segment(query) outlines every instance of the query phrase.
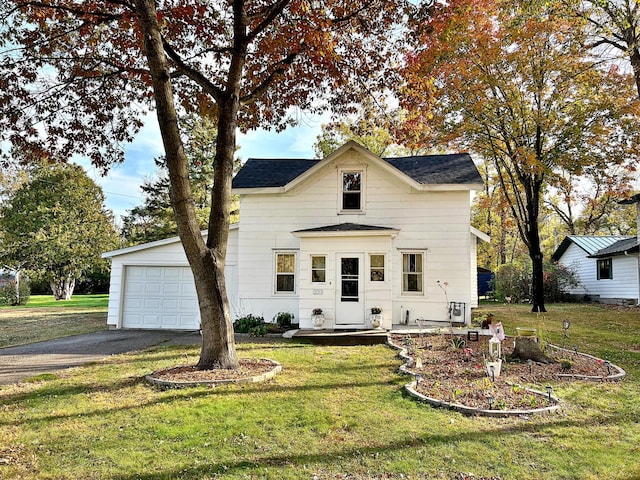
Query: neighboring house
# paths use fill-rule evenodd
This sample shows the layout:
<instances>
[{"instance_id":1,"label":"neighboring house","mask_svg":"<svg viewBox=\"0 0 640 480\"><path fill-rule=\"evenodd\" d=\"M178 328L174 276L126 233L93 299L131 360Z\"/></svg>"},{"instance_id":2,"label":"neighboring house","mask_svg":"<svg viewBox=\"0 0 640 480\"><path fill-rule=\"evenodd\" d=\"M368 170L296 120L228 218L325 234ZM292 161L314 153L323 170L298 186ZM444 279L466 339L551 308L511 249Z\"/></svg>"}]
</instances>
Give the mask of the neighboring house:
<instances>
[{"instance_id":1,"label":"neighboring house","mask_svg":"<svg viewBox=\"0 0 640 480\"><path fill-rule=\"evenodd\" d=\"M416 324L416 319L449 322L451 310L455 322L470 322L472 308L477 306L477 275L476 246L478 238L487 242L489 237L470 226L470 192L482 188L482 180L468 153L381 159L355 142L349 142L322 160L249 159L234 178L232 191L240 196L240 222L230 230L226 273L229 298L234 317L250 314L263 316L269 322L277 312L292 312L302 328L310 328L313 309L322 309L325 319L324 328L362 329L371 327L370 314L371 307L381 307L385 329L403 323ZM106 253L102 256L113 259L108 324L118 328L198 328L196 292L183 250L177 237Z\"/></svg>"},{"instance_id":2,"label":"neighboring house","mask_svg":"<svg viewBox=\"0 0 640 480\"><path fill-rule=\"evenodd\" d=\"M638 241L637 237L619 236L567 236L553 254L552 258L575 272L579 280L579 286L568 289L568 293L578 298L605 303L638 303L640 298L639 285L639 270Z\"/></svg>"}]
</instances>

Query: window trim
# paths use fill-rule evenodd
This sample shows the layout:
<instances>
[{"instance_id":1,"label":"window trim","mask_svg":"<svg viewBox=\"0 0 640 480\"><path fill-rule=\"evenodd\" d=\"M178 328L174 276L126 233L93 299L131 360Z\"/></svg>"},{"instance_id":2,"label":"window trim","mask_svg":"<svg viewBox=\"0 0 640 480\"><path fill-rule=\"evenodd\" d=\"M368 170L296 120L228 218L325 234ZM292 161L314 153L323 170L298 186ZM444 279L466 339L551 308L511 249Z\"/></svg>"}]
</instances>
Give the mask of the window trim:
<instances>
[{"instance_id":1,"label":"window trim","mask_svg":"<svg viewBox=\"0 0 640 480\"><path fill-rule=\"evenodd\" d=\"M426 264L426 250L401 250L401 269L400 288L402 296L425 296L426 288L425 290ZM420 273L422 281L421 284L421 290L417 291L410 291L404 289L404 280L405 276L404 265L404 255L421 255L421 272L407 272L410 273Z\"/></svg>"},{"instance_id":2,"label":"window trim","mask_svg":"<svg viewBox=\"0 0 640 480\"><path fill-rule=\"evenodd\" d=\"M313 285L327 285L327 254L311 254L309 257L310 266L309 271L310 269L310 283ZM324 258L324 269L314 269L313 264L313 257L319 257ZM324 277L325 277L324 281L313 281L313 270L320 270L324 271Z\"/></svg>"},{"instance_id":3,"label":"window trim","mask_svg":"<svg viewBox=\"0 0 640 480\"><path fill-rule=\"evenodd\" d=\"M596 263L597 280L613 280L613 265L612 258L608 258L598 259ZM602 272L603 266L608 265L608 276L602 276Z\"/></svg>"},{"instance_id":4,"label":"window trim","mask_svg":"<svg viewBox=\"0 0 640 480\"><path fill-rule=\"evenodd\" d=\"M273 270L273 294L279 296L286 296L297 295L298 291L298 254L296 251L288 250L279 250L274 252L273 262L274 260ZM278 259L280 255L293 255L294 259L293 280L293 290L281 291L278 290L278 276L281 272L278 272ZM281 274L289 274L288 272L284 272Z\"/></svg>"},{"instance_id":5,"label":"window trim","mask_svg":"<svg viewBox=\"0 0 640 480\"><path fill-rule=\"evenodd\" d=\"M366 174L366 169L362 166L346 167L344 167L339 169L338 182L338 214L363 214L365 210ZM360 209L344 209L344 174L360 173L361 177L360 188L359 192L360 196Z\"/></svg>"}]
</instances>

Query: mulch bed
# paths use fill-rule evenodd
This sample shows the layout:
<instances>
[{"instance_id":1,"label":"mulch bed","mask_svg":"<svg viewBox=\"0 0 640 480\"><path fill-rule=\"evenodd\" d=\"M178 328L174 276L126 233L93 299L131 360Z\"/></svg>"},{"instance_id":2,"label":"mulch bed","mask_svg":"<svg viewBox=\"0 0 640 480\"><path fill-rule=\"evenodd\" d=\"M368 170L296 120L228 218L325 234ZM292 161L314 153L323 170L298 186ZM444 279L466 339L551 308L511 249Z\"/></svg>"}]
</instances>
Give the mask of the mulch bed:
<instances>
[{"instance_id":1,"label":"mulch bed","mask_svg":"<svg viewBox=\"0 0 640 480\"><path fill-rule=\"evenodd\" d=\"M413 389L425 396L443 401L480 409L488 409L490 397L493 409L506 410L518 410L543 408L556 403L545 395L547 383L552 380L568 380L563 375L585 376L605 379L610 373L604 361L570 351L548 348L546 354L557 363L545 364L534 362L530 367L527 362L508 360L513 350L514 338L507 338L502 343L502 353L507 360L502 362L502 373L493 381L488 377L485 366L489 350L489 336L480 336L477 341L469 341L466 336L449 334L437 335L417 335L391 335L391 342L397 346L407 349L410 357L410 362L405 370L411 374L420 376L420 383ZM464 339L463 347L455 347L452 341L454 337ZM524 385L544 393L537 395L520 386ZM417 368L418 357L422 363L421 368ZM565 368L561 365L560 360L565 360Z\"/></svg>"},{"instance_id":2,"label":"mulch bed","mask_svg":"<svg viewBox=\"0 0 640 480\"><path fill-rule=\"evenodd\" d=\"M196 366L192 365L183 365L165 369L154 372L151 376L153 379L172 382L183 382L187 383L198 382L231 382L254 377L265 374L273 370L277 363L266 359L257 359L241 358L239 361L239 368L231 370L225 369L198 370Z\"/></svg>"}]
</instances>

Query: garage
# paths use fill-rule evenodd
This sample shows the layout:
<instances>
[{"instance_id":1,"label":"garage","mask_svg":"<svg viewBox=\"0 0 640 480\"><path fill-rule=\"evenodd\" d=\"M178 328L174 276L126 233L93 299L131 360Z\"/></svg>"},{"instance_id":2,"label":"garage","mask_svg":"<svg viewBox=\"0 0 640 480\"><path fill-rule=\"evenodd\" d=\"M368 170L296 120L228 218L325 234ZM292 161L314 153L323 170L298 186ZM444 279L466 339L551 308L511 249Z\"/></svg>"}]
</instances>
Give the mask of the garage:
<instances>
[{"instance_id":1,"label":"garage","mask_svg":"<svg viewBox=\"0 0 640 480\"><path fill-rule=\"evenodd\" d=\"M108 328L198 330L200 325L200 320L198 304L194 281L183 247L178 237L169 238L103 253L102 257L111 260L111 273L107 322ZM229 233L229 240L225 270L225 275L227 282L227 291L232 318L237 318L239 309L237 282L237 226L231 226Z\"/></svg>"},{"instance_id":2,"label":"garage","mask_svg":"<svg viewBox=\"0 0 640 480\"><path fill-rule=\"evenodd\" d=\"M126 265L124 269L124 291L122 309L122 327L136 329L185 329L194 330L199 328L199 315L197 298L192 274L189 267L177 266L144 266Z\"/></svg>"}]
</instances>

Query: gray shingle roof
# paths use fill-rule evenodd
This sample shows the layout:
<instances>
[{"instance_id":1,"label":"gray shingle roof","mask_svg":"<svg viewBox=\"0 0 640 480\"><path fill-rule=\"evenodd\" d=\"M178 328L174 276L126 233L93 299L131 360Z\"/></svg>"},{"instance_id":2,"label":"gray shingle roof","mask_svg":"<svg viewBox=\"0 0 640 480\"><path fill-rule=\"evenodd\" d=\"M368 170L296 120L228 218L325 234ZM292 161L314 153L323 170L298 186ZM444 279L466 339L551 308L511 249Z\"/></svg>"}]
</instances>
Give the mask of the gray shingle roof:
<instances>
[{"instance_id":1,"label":"gray shingle roof","mask_svg":"<svg viewBox=\"0 0 640 480\"><path fill-rule=\"evenodd\" d=\"M305 159L248 159L247 161L233 179L232 188L239 188L281 187L287 184L308 170L321 161L317 159L313 160Z\"/></svg>"},{"instance_id":2,"label":"gray shingle roof","mask_svg":"<svg viewBox=\"0 0 640 480\"><path fill-rule=\"evenodd\" d=\"M420 184L481 184L483 181L469 154L465 153L455 154L419 156L382 159ZM233 180L232 188L249 188L282 187L301 175L322 160L298 159L249 159L242 167Z\"/></svg>"},{"instance_id":3,"label":"gray shingle roof","mask_svg":"<svg viewBox=\"0 0 640 480\"><path fill-rule=\"evenodd\" d=\"M484 183L468 152L467 153L450 154L419 156L393 158L385 158L386 161L419 183L424 184L451 184Z\"/></svg>"},{"instance_id":4,"label":"gray shingle roof","mask_svg":"<svg viewBox=\"0 0 640 480\"><path fill-rule=\"evenodd\" d=\"M610 256L621 255L628 252L638 251L638 241L636 237L631 237L620 240L607 247L600 250L594 254L590 255L590 257L606 257Z\"/></svg>"},{"instance_id":5,"label":"gray shingle roof","mask_svg":"<svg viewBox=\"0 0 640 480\"><path fill-rule=\"evenodd\" d=\"M552 260L558 260L564 253L572 243L576 245L586 252L588 256L592 256L599 255L601 251L605 251L621 241L635 240L635 237L621 236L574 236L566 236L552 256Z\"/></svg>"}]
</instances>

